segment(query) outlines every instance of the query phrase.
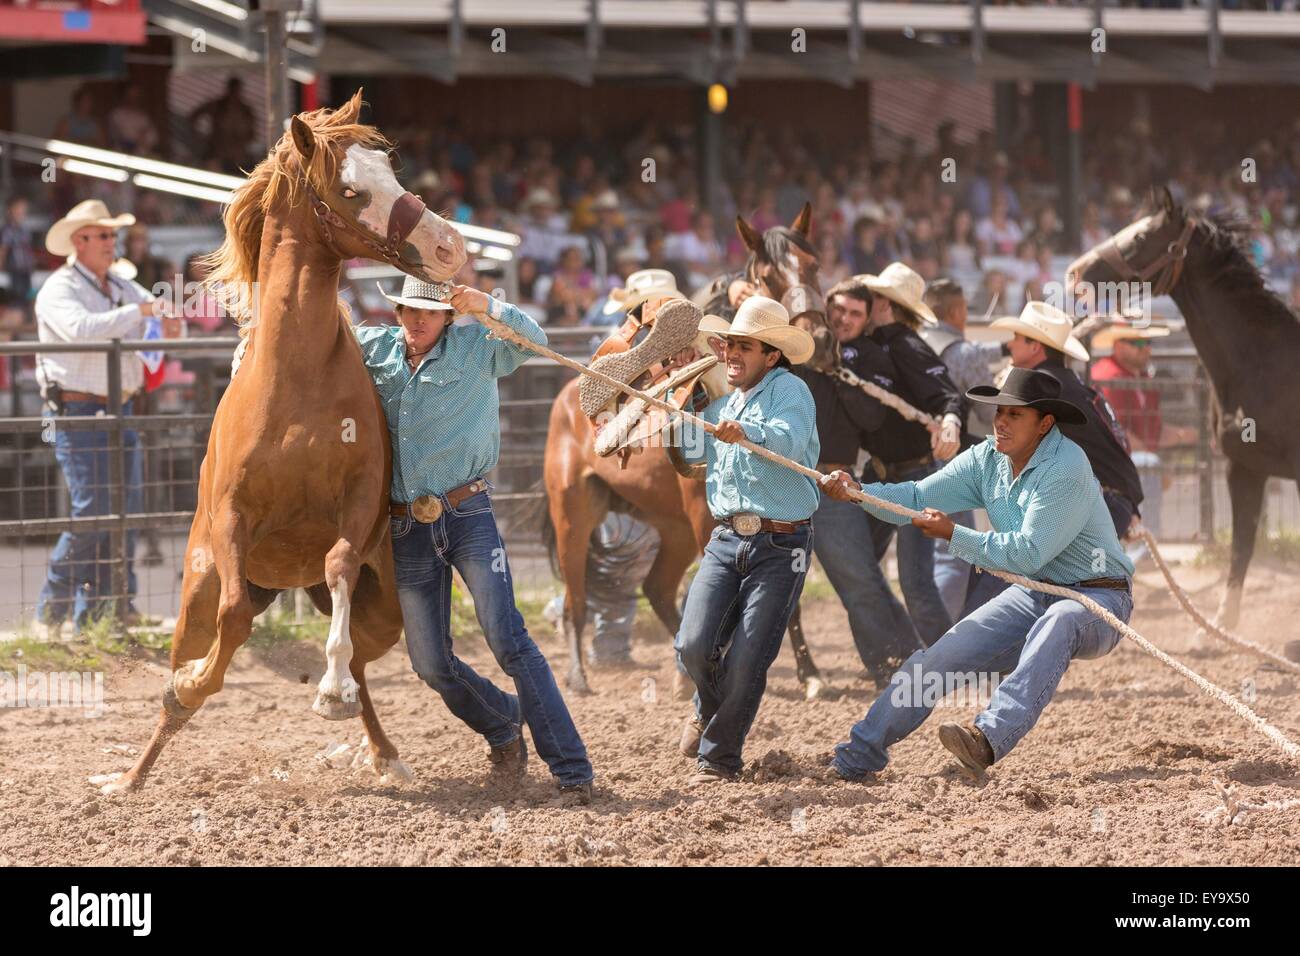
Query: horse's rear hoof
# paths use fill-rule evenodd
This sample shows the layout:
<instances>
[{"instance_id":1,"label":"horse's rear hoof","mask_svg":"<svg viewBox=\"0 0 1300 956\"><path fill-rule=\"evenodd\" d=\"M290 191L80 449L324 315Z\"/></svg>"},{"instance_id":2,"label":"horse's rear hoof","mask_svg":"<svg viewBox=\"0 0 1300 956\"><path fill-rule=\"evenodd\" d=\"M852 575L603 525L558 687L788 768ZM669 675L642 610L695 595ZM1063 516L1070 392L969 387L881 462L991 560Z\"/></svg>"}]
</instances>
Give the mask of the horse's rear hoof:
<instances>
[{"instance_id":1,"label":"horse's rear hoof","mask_svg":"<svg viewBox=\"0 0 1300 956\"><path fill-rule=\"evenodd\" d=\"M313 711L326 720L345 720L357 717L361 714L362 708L359 699L347 700L340 696L328 696L319 692L312 706Z\"/></svg>"},{"instance_id":2,"label":"horse's rear hoof","mask_svg":"<svg viewBox=\"0 0 1300 956\"><path fill-rule=\"evenodd\" d=\"M811 701L817 699L820 695L825 686L820 677L814 676L810 676L804 684L804 697L806 701Z\"/></svg>"},{"instance_id":3,"label":"horse's rear hoof","mask_svg":"<svg viewBox=\"0 0 1300 956\"><path fill-rule=\"evenodd\" d=\"M566 685L571 692L581 695L588 695L592 693L591 689L585 677L585 674L580 670L571 670L566 677Z\"/></svg>"}]
</instances>

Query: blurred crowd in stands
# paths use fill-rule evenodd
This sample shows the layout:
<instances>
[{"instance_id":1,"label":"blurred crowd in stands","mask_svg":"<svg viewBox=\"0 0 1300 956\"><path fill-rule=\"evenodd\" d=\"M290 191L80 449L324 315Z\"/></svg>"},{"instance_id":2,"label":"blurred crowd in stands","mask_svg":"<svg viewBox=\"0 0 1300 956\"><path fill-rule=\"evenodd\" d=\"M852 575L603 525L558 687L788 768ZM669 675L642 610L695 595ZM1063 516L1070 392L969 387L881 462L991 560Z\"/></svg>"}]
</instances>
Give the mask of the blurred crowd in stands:
<instances>
[{"instance_id":1,"label":"blurred crowd in stands","mask_svg":"<svg viewBox=\"0 0 1300 956\"><path fill-rule=\"evenodd\" d=\"M689 123L602 130L572 138L472 139L454 122L434 126L413 113L379 120L400 151L400 177L432 207L459 221L520 233L517 274L521 303L552 326L610 322L601 310L608 292L638 268L671 269L683 289L696 289L721 272L740 270L747 255L732 224L738 212L759 229L792 221L805 200L813 205L813 234L826 287L851 274L876 272L895 259L910 264L928 281L945 274L962 283L973 315L1016 313L1027 298L1043 298L1043 284L1061 279L1063 263L1131 221L1139 213L1151 184L1168 184L1175 197L1199 211L1247 219L1253 225L1251 253L1274 287L1295 306L1300 297L1300 123L1253 144L1235 141L1222 125L1186 116L1162 117L1158 133L1145 117L1088 130L1083 152L1085 197L1079 234L1066 234L1058 207L1058 174L1041 133L1023 128L1003 152L988 132L960 142L951 123L941 124L929 153L904 138L885 149L830 147L819 132L782 124L728 124L719 199L711 210L701 202L695 129ZM31 275L54 266L30 220L47 224L80 200L95 195L138 218L122 254L136 265L142 285L177 273L198 279L196 263L170 261L149 235L149 226L218 222L217 205L98 179L61 174L49 185L36 178L19 181L25 191L8 198L0 241L0 292L9 304L0 321L8 335L30 333ZM163 157L233 173L257 159L257 123L235 77L222 94L187 116L186 154ZM140 86L127 83L102 119L89 92L80 90L56 128L57 137L140 155L158 155L160 121L143 107ZM206 333L226 328L216 313L190 319ZM499 274L477 277L484 289L500 285ZM1242 175L1247 158L1254 177Z\"/></svg>"}]
</instances>

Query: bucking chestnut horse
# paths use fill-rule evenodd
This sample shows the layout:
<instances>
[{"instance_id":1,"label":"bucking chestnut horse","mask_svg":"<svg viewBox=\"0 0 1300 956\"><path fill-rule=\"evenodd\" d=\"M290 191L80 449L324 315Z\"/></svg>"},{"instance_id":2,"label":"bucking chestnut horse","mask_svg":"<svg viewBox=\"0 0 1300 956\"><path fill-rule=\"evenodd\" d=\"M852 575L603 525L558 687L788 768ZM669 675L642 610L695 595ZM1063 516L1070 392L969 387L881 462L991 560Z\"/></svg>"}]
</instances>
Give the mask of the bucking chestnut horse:
<instances>
[{"instance_id":1,"label":"bucking chestnut horse","mask_svg":"<svg viewBox=\"0 0 1300 956\"><path fill-rule=\"evenodd\" d=\"M629 457L624 468L617 457L597 455L594 427L580 404L578 378L566 383L552 407L544 459L544 484L555 543L556 563L566 591L560 626L570 646L570 664L566 685L581 692L589 690L583 665L582 638L586 620L586 564L591 534L601 523L617 498L630 505L660 534L660 549L642 587L654 612L671 636L681 627L677 592L690 564L702 553L716 524L706 502L704 482L679 473L664 447L651 447ZM774 227L761 234L738 216L737 230L751 252L747 275L758 292L780 301L794 288L819 301L816 254L808 239L811 209L806 204L791 228ZM818 694L823 683L808 651L797 608L789 627L799 680L809 698ZM834 365L834 358L821 354L835 347L819 305L810 311L824 334L815 334L821 362ZM706 338L698 337L696 352L711 355ZM642 307L648 316L663 303L653 299Z\"/></svg>"},{"instance_id":2,"label":"bucking chestnut horse","mask_svg":"<svg viewBox=\"0 0 1300 956\"><path fill-rule=\"evenodd\" d=\"M397 643L402 627L388 527L391 450L384 412L337 294L343 261L356 257L382 260L423 279L448 280L465 261L463 242L454 228L396 182L383 135L359 121L360 91L344 107L301 114L236 194L224 214L226 238L212 260L208 284L231 305L253 300L257 309L244 317L249 342L239 370L217 407L200 473L198 501L188 540L181 598L161 716L148 746L130 772L104 785L105 793L139 786L168 741L221 686L233 655L249 636L253 620L281 589L305 587L318 609L331 616L324 674L312 709L329 720L363 716L373 767L378 774L408 775L381 728L366 687L364 667Z\"/></svg>"},{"instance_id":3,"label":"bucking chestnut horse","mask_svg":"<svg viewBox=\"0 0 1300 956\"><path fill-rule=\"evenodd\" d=\"M1217 615L1220 626L1234 628L1238 622L1244 578L1253 553L1267 477L1300 479L1300 443L1293 419L1300 406L1300 379L1294 372L1300 349L1300 318L1267 286L1245 249L1246 230L1238 224L1196 215L1175 204L1167 188L1152 197L1152 210L1070 264L1066 284L1084 293L1107 283L1140 283L1146 296L1170 295L1177 304L1213 386L1216 442L1228 460L1227 478L1232 510L1232 546L1227 586Z\"/></svg>"}]
</instances>

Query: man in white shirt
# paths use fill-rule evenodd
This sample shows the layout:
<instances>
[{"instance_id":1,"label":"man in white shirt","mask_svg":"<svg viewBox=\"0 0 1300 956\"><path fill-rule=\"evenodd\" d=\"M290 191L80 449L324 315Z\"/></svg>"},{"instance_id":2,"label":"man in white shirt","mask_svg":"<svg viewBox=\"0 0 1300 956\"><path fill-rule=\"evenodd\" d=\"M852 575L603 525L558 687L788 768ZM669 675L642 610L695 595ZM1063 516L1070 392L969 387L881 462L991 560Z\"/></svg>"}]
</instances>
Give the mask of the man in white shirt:
<instances>
[{"instance_id":1,"label":"man in white shirt","mask_svg":"<svg viewBox=\"0 0 1300 956\"><path fill-rule=\"evenodd\" d=\"M112 218L103 202L90 199L77 206L47 232L46 247L54 255L68 258L67 264L50 275L35 299L39 341L71 342L143 337L147 320L170 315L164 300L154 299L141 286L109 271L116 255L116 231L135 222L129 213ZM135 593L135 578L129 557L125 570L126 594L113 594L111 536L107 531L64 531L53 550L37 606L37 620L53 630L71 615L78 631L94 618L113 611L116 597L119 616L128 624L140 619L130 602ZM72 518L112 513L111 431L62 429L54 420L55 453L69 490ZM38 353L36 370L47 412L59 417L105 415L109 409L107 356L102 353ZM142 479L137 432L126 429L122 435L125 456L126 512L140 511ZM124 353L120 360L122 414L131 415L131 399L143 385L143 366L138 353ZM135 535L128 531L127 555L132 553ZM164 334L176 334L169 321Z\"/></svg>"}]
</instances>

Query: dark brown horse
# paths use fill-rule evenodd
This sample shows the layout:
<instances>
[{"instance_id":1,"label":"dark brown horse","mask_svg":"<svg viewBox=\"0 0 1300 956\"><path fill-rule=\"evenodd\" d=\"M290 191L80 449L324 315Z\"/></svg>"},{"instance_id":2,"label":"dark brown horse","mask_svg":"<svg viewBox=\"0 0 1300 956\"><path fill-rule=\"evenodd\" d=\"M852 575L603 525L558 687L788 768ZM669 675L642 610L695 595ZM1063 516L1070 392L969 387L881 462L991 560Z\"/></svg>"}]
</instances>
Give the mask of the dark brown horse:
<instances>
[{"instance_id":1,"label":"dark brown horse","mask_svg":"<svg viewBox=\"0 0 1300 956\"><path fill-rule=\"evenodd\" d=\"M616 456L602 457L595 453L593 427L579 406L577 379L563 387L551 411L545 455L543 477L555 545L555 562L566 590L561 626L569 645L571 659L566 684L581 693L589 690L583 665L582 639L586 618L586 562L590 536L607 515L615 496L635 508L660 535L660 549L642 588L654 611L671 636L681 627L677 592L689 566L701 554L716 524L705 501L704 482L679 475L664 448L651 448L632 456L623 470ZM793 285L817 287L818 260L807 238L811 210L806 205L792 228L776 227L761 235L739 218L738 231L752 252L747 274L760 293L780 300ZM797 611L791 622L791 641L801 685L810 699L818 694L823 683L809 654ZM829 333L817 337L819 344L835 341Z\"/></svg>"},{"instance_id":2,"label":"dark brown horse","mask_svg":"<svg viewBox=\"0 0 1300 956\"><path fill-rule=\"evenodd\" d=\"M1186 320L1187 328L1214 387L1216 441L1228 460L1228 482L1232 512L1232 548L1227 587L1218 611L1218 624L1231 629L1238 621L1243 583L1253 553L1266 480L1270 476L1300 478L1300 439L1291 418L1300 407L1300 379L1293 368L1300 353L1300 320L1266 284L1242 247L1244 229L1220 220L1195 216L1175 204L1167 189L1152 197L1153 210L1070 264L1066 286L1086 292L1104 283L1141 283L1147 296L1170 295Z\"/></svg>"}]
</instances>

